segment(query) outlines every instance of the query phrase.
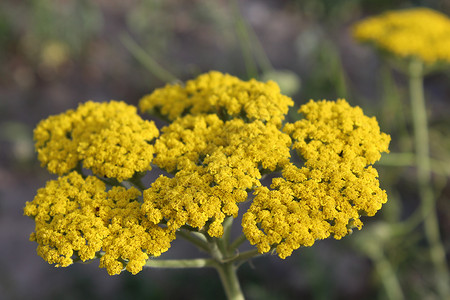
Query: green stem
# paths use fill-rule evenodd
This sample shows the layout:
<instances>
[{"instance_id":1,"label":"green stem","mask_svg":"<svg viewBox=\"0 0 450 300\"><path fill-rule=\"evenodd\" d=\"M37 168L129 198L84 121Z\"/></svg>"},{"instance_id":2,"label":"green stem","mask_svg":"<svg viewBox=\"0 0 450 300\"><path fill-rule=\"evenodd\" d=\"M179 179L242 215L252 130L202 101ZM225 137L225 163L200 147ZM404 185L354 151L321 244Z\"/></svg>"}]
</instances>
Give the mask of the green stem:
<instances>
[{"instance_id":1,"label":"green stem","mask_svg":"<svg viewBox=\"0 0 450 300\"><path fill-rule=\"evenodd\" d=\"M254 46L255 54L255 58L263 72L268 72L274 69L264 49L253 28L247 24L246 28L250 39L251 44Z\"/></svg>"},{"instance_id":2,"label":"green stem","mask_svg":"<svg viewBox=\"0 0 450 300\"><path fill-rule=\"evenodd\" d=\"M398 167L413 166L415 165L415 155L414 153L410 153L404 152L406 153L390 153L387 155L382 155L380 161L376 163L378 164L388 166Z\"/></svg>"},{"instance_id":3,"label":"green stem","mask_svg":"<svg viewBox=\"0 0 450 300\"><path fill-rule=\"evenodd\" d=\"M379 162L376 164L393 167L401 167L416 166L416 155L413 153L403 152L405 153L390 153L387 155L383 155ZM447 177L450 177L450 163L442 160L430 158L430 171L435 174Z\"/></svg>"},{"instance_id":4,"label":"green stem","mask_svg":"<svg viewBox=\"0 0 450 300\"><path fill-rule=\"evenodd\" d=\"M233 218L229 217L223 221L224 233L221 238L212 237L196 230L190 226L186 225L184 229L179 230L177 234L210 254L211 258L187 259L171 259L167 260L149 259L144 267L163 268L196 268L211 267L215 268L218 272L228 300L245 300L237 275L237 270L242 263L254 257L260 255L256 249L241 253L237 252L237 248L230 248L229 242L230 240L230 234ZM236 250L233 253L229 250Z\"/></svg>"},{"instance_id":5,"label":"green stem","mask_svg":"<svg viewBox=\"0 0 450 300\"><path fill-rule=\"evenodd\" d=\"M228 300L243 300L245 299L243 295L237 275L237 267L231 262L228 263L216 264L216 270L218 271L221 281L226 293Z\"/></svg>"},{"instance_id":6,"label":"green stem","mask_svg":"<svg viewBox=\"0 0 450 300\"><path fill-rule=\"evenodd\" d=\"M246 241L246 236L243 234L240 235L240 236L233 241L229 247L229 251L230 249L231 253L235 251L234 250L238 248L242 243Z\"/></svg>"},{"instance_id":7,"label":"green stem","mask_svg":"<svg viewBox=\"0 0 450 300\"><path fill-rule=\"evenodd\" d=\"M197 259L169 259L165 260L151 259L148 260L145 265L146 267L159 268L195 268L212 267L216 267L217 264L215 260L203 258Z\"/></svg>"},{"instance_id":8,"label":"green stem","mask_svg":"<svg viewBox=\"0 0 450 300\"><path fill-rule=\"evenodd\" d=\"M257 256L261 255L258 250L259 249L252 249L254 250L250 250L240 253L235 259L234 257L233 261L238 261L247 260L256 256Z\"/></svg>"},{"instance_id":9,"label":"green stem","mask_svg":"<svg viewBox=\"0 0 450 300\"><path fill-rule=\"evenodd\" d=\"M142 180L142 176L135 174L133 177L128 180L128 181L136 187L142 192L146 189L146 187L143 183Z\"/></svg>"},{"instance_id":10,"label":"green stem","mask_svg":"<svg viewBox=\"0 0 450 300\"><path fill-rule=\"evenodd\" d=\"M218 238L207 236L209 249L209 252L214 259L219 262L222 262L224 258L226 255L223 251L219 245L220 243Z\"/></svg>"},{"instance_id":11,"label":"green stem","mask_svg":"<svg viewBox=\"0 0 450 300\"><path fill-rule=\"evenodd\" d=\"M424 93L423 82L423 63L419 60L411 60L409 67L409 87L414 127L416 159L419 193L421 198L421 208L423 215L425 234L430 246L430 256L437 272L436 284L440 295L443 299L450 299L449 278L447 265L444 248L441 241L436 210L436 199L432 188L431 171L431 166L429 154L429 145L428 128Z\"/></svg>"},{"instance_id":12,"label":"green stem","mask_svg":"<svg viewBox=\"0 0 450 300\"><path fill-rule=\"evenodd\" d=\"M371 256L374 262L376 271L377 271L383 284L388 298L392 300L399 300L404 299L403 293L395 271L389 261L385 256L381 249L375 246L371 251Z\"/></svg>"},{"instance_id":13,"label":"green stem","mask_svg":"<svg viewBox=\"0 0 450 300\"><path fill-rule=\"evenodd\" d=\"M228 257L228 240L224 240L223 238L215 238L209 237L208 240L210 248L210 253L217 263L215 267L218 272L228 300L244 300L244 298L239 282L237 275L237 270L238 266L235 263L234 258ZM231 223L229 223L228 227L231 227ZM230 230L230 228L225 229Z\"/></svg>"},{"instance_id":14,"label":"green stem","mask_svg":"<svg viewBox=\"0 0 450 300\"><path fill-rule=\"evenodd\" d=\"M262 254L258 253L260 252L256 249L252 249L254 250L249 250L241 253L237 252L234 256L232 256L222 259L222 263L232 262L236 262L238 263L237 265L238 267L241 263L246 261L250 259L251 258L262 255Z\"/></svg>"},{"instance_id":15,"label":"green stem","mask_svg":"<svg viewBox=\"0 0 450 300\"><path fill-rule=\"evenodd\" d=\"M231 6L234 19L235 28L241 48L247 73L248 78L255 78L257 75L257 66L255 61L253 57L251 45L249 37L248 26L245 21L240 12L239 5L237 0L231 0Z\"/></svg>"},{"instance_id":16,"label":"green stem","mask_svg":"<svg viewBox=\"0 0 450 300\"><path fill-rule=\"evenodd\" d=\"M84 179L87 177L84 173L83 170L81 160L80 163L79 161L74 169L74 171L78 172Z\"/></svg>"},{"instance_id":17,"label":"green stem","mask_svg":"<svg viewBox=\"0 0 450 300\"><path fill-rule=\"evenodd\" d=\"M227 216L229 217L226 217L223 223L224 232L222 236L219 240L219 246L224 256L228 256L229 254L228 250L228 245L230 240L231 230L234 218L231 216Z\"/></svg>"},{"instance_id":18,"label":"green stem","mask_svg":"<svg viewBox=\"0 0 450 300\"><path fill-rule=\"evenodd\" d=\"M186 232L184 230L181 230L177 231L177 235L178 235L186 240L190 242L199 248L204 251L209 252L209 247L207 241L206 243L206 239L203 239L202 240L200 232L198 235L193 236L194 233Z\"/></svg>"},{"instance_id":19,"label":"green stem","mask_svg":"<svg viewBox=\"0 0 450 300\"><path fill-rule=\"evenodd\" d=\"M122 43L133 56L143 65L156 77L160 80L164 82L173 82L178 80L175 76L162 67L149 55L145 51L142 47L141 47L133 40L129 34L122 32L119 37Z\"/></svg>"},{"instance_id":20,"label":"green stem","mask_svg":"<svg viewBox=\"0 0 450 300\"><path fill-rule=\"evenodd\" d=\"M116 186L126 187L124 183L125 182L119 182L114 178L96 177L111 187Z\"/></svg>"}]
</instances>

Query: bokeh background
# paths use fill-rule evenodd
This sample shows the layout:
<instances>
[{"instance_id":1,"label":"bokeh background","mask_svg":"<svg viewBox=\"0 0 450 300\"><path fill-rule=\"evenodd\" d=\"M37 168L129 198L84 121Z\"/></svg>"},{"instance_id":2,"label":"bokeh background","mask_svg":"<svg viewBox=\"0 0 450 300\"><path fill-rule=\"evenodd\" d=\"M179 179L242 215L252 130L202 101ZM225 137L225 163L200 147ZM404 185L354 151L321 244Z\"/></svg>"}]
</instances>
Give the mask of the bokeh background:
<instances>
[{"instance_id":1,"label":"bokeh background","mask_svg":"<svg viewBox=\"0 0 450 300\"><path fill-rule=\"evenodd\" d=\"M120 100L134 105L145 94L165 84L170 73L183 81L210 70L218 70L246 79L253 77L278 81L284 92L292 96L298 106L310 99L328 99L345 98L353 105L360 105L368 115L377 116L381 128L392 135L391 152L413 152L412 129L408 98L407 79L388 64L371 48L356 43L351 36L350 26L362 18L389 10L420 6L426 6L450 15L450 1L356 0L109 0L0 0L0 299L226 299L215 270L146 270L134 276L128 273L111 277L95 262L86 265L78 264L63 269L50 266L35 254L36 244L27 241L35 222L23 216L23 207L52 176L39 166L33 149L32 130L41 119L77 106L78 102ZM406 299L437 299L434 282L436 275L428 256L428 248L421 225L394 236L390 233L397 224L407 219L419 206L415 169L410 162L392 161L387 158L378 165L382 187L388 191L389 201L375 218L365 220L366 228L340 241L330 240L317 242L312 248L302 248L284 261L275 256L258 257L238 271L244 292L251 299L386 299L386 269L394 272ZM444 246L450 249L450 186L448 180L450 164L450 72L450 66L426 77L425 84L430 126L432 155L440 160L441 171L434 175L440 229ZM196 257L202 254L190 246L176 240L172 249L161 258ZM289 114L291 121L297 116Z\"/></svg>"}]
</instances>

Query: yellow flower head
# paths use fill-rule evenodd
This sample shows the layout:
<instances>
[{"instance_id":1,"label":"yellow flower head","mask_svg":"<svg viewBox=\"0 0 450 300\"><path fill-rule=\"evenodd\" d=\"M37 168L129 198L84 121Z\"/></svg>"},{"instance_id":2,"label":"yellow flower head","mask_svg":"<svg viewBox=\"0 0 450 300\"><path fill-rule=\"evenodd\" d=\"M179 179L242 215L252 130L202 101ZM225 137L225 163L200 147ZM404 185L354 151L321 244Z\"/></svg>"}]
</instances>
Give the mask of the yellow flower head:
<instances>
[{"instance_id":1,"label":"yellow flower head","mask_svg":"<svg viewBox=\"0 0 450 300\"><path fill-rule=\"evenodd\" d=\"M104 252L100 260L100 266L106 268L110 275L118 274L125 268L134 274L141 270L149 256L158 256L169 248L174 235L162 228L147 221L140 209L141 205L137 198L142 194L135 188L114 187L107 191L104 182L95 177L90 176L85 179L76 172L72 172L65 176L48 182L45 188L41 188L32 202L27 202L24 211L25 215L33 217L36 223L35 232L31 235L30 239L38 243L37 253L51 264L64 267L72 264L74 255L83 261L95 258L100 251Z\"/></svg>"},{"instance_id":2,"label":"yellow flower head","mask_svg":"<svg viewBox=\"0 0 450 300\"><path fill-rule=\"evenodd\" d=\"M256 196L250 208L244 215L242 223L244 232L251 243L256 245L261 253L267 252L275 247L280 257L284 258L301 246L310 246L318 239L324 239L331 235L338 239L348 234L353 226L361 229L362 223L359 219L361 215L374 215L387 200L385 192L379 188L376 170L370 166L380 158L380 152L387 152L390 139L388 135L381 133L376 120L365 116L359 107L351 108L344 99L336 102L326 101L310 102L300 108L299 112L303 113L304 119L292 124L286 124L284 129L294 140L293 147L301 158L302 166L295 166L292 162L283 168L282 177L273 179L271 189L262 186L255 191Z\"/></svg>"},{"instance_id":3,"label":"yellow flower head","mask_svg":"<svg viewBox=\"0 0 450 300\"><path fill-rule=\"evenodd\" d=\"M272 122L279 125L288 111L288 107L293 105L293 101L288 97L281 94L278 86L274 81L269 81L265 83L257 81L254 78L249 81L243 81L233 76L215 71L210 72L199 76L196 79L187 81L185 86L178 84L173 85L169 84L163 88L155 90L153 93L144 97L140 101L139 106L142 112L155 110L166 117L170 120L174 120L179 117L188 114L194 115L206 113L214 113L225 120L231 118L239 117L249 121L258 120Z\"/></svg>"},{"instance_id":4,"label":"yellow flower head","mask_svg":"<svg viewBox=\"0 0 450 300\"><path fill-rule=\"evenodd\" d=\"M161 134L152 122L142 120L136 113L137 109L122 102L97 103L88 102L61 115L52 116L38 124L34 133L39 160L52 172L61 176L38 191L33 201L27 202L24 212L35 220L36 228L30 239L38 243L38 254L51 264L68 267L75 259L84 261L100 257L100 267L106 268L109 274L119 274L124 268L134 274L141 271L147 260L168 250L178 231L187 229L216 238L223 236L225 218L238 216L240 204L247 200L249 191L255 196L242 220L243 233L262 254L274 248L282 259L301 246L311 246L315 240L332 236L338 239L346 235L353 227L362 228L361 216L375 214L386 201L386 192L380 189L376 170L370 166L380 158L380 152L388 152L389 136L381 132L375 119L366 117L359 107L351 107L345 100L310 102L299 108L304 118L294 123L281 126L292 100L280 94L278 86L273 82L241 81L235 77L212 71L182 85L169 85L140 100L142 111L155 110L168 117L171 123L161 129ZM148 188L142 187L135 173L150 170L151 163L166 172L151 183ZM261 184L263 175L276 172L270 188ZM80 165L92 171L92 176L85 176Z\"/></svg>"},{"instance_id":5,"label":"yellow flower head","mask_svg":"<svg viewBox=\"0 0 450 300\"><path fill-rule=\"evenodd\" d=\"M47 166L48 170L59 175L65 174L76 168L79 162L83 161L83 167L92 170L94 174L111 178L115 178L120 181L130 178L137 172L151 170L150 164L153 157L153 146L149 144L159 133L154 123L142 119L137 115L135 107L128 105L123 102L112 101L108 103L87 102L79 106L77 110L70 110L65 113L50 117L40 122L34 132L35 146L38 153L38 158L43 166Z\"/></svg>"},{"instance_id":6,"label":"yellow flower head","mask_svg":"<svg viewBox=\"0 0 450 300\"><path fill-rule=\"evenodd\" d=\"M445 15L439 12L426 8L415 8L398 11L390 11L377 16L368 18L356 24L353 29L354 37L359 41L372 43L380 49L391 53L402 58L416 57L427 63L435 63L440 61L450 63L450 19Z\"/></svg>"}]
</instances>

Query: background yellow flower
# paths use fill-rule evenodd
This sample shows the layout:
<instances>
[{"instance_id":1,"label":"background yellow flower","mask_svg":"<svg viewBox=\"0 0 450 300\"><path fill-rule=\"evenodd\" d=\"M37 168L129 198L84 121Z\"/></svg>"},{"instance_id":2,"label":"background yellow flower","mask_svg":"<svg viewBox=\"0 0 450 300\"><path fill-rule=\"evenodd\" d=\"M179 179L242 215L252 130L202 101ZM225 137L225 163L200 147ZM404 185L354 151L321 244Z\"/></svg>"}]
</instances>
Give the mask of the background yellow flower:
<instances>
[{"instance_id":1,"label":"background yellow flower","mask_svg":"<svg viewBox=\"0 0 450 300\"><path fill-rule=\"evenodd\" d=\"M368 42L374 45L380 49L391 53L402 58L416 57L430 64L442 62L450 63L450 18L441 12L426 8L413 8L409 9L394 11L389 11L377 16L370 17L361 21L354 26L353 31L354 37L361 42Z\"/></svg>"}]
</instances>

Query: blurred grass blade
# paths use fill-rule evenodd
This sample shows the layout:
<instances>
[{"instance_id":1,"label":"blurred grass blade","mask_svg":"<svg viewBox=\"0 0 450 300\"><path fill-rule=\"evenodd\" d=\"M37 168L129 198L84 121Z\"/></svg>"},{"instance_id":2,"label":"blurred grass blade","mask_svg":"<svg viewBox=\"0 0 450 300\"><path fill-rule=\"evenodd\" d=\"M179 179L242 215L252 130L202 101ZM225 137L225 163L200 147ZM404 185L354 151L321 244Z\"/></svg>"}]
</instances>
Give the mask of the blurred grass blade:
<instances>
[{"instance_id":1,"label":"blurred grass blade","mask_svg":"<svg viewBox=\"0 0 450 300\"><path fill-rule=\"evenodd\" d=\"M246 30L247 30L250 41L254 46L255 48L255 58L261 68L263 72L269 72L273 70L274 69L271 62L266 53L258 37L252 27L247 24L245 25L247 25Z\"/></svg>"},{"instance_id":2,"label":"blurred grass blade","mask_svg":"<svg viewBox=\"0 0 450 300\"><path fill-rule=\"evenodd\" d=\"M162 81L167 82L167 83L172 82L179 81L178 78L159 65L148 53L133 40L129 34L122 32L119 37L120 40L128 51L143 65L156 77Z\"/></svg>"},{"instance_id":3,"label":"blurred grass blade","mask_svg":"<svg viewBox=\"0 0 450 300\"><path fill-rule=\"evenodd\" d=\"M416 156L414 153L410 153L404 152L406 153L390 153L386 155L382 155L381 160L377 163L384 166L395 167L415 167L415 162ZM437 159L430 159L431 167L431 171L436 174L446 177L450 177L450 163Z\"/></svg>"},{"instance_id":4,"label":"blurred grass blade","mask_svg":"<svg viewBox=\"0 0 450 300\"><path fill-rule=\"evenodd\" d=\"M250 37L249 36L248 23L247 25L240 11L238 1L234 0L231 0L231 7L235 26L235 30L238 38L245 64L247 75L250 78L257 78L258 74L257 66L253 56Z\"/></svg>"}]
</instances>

